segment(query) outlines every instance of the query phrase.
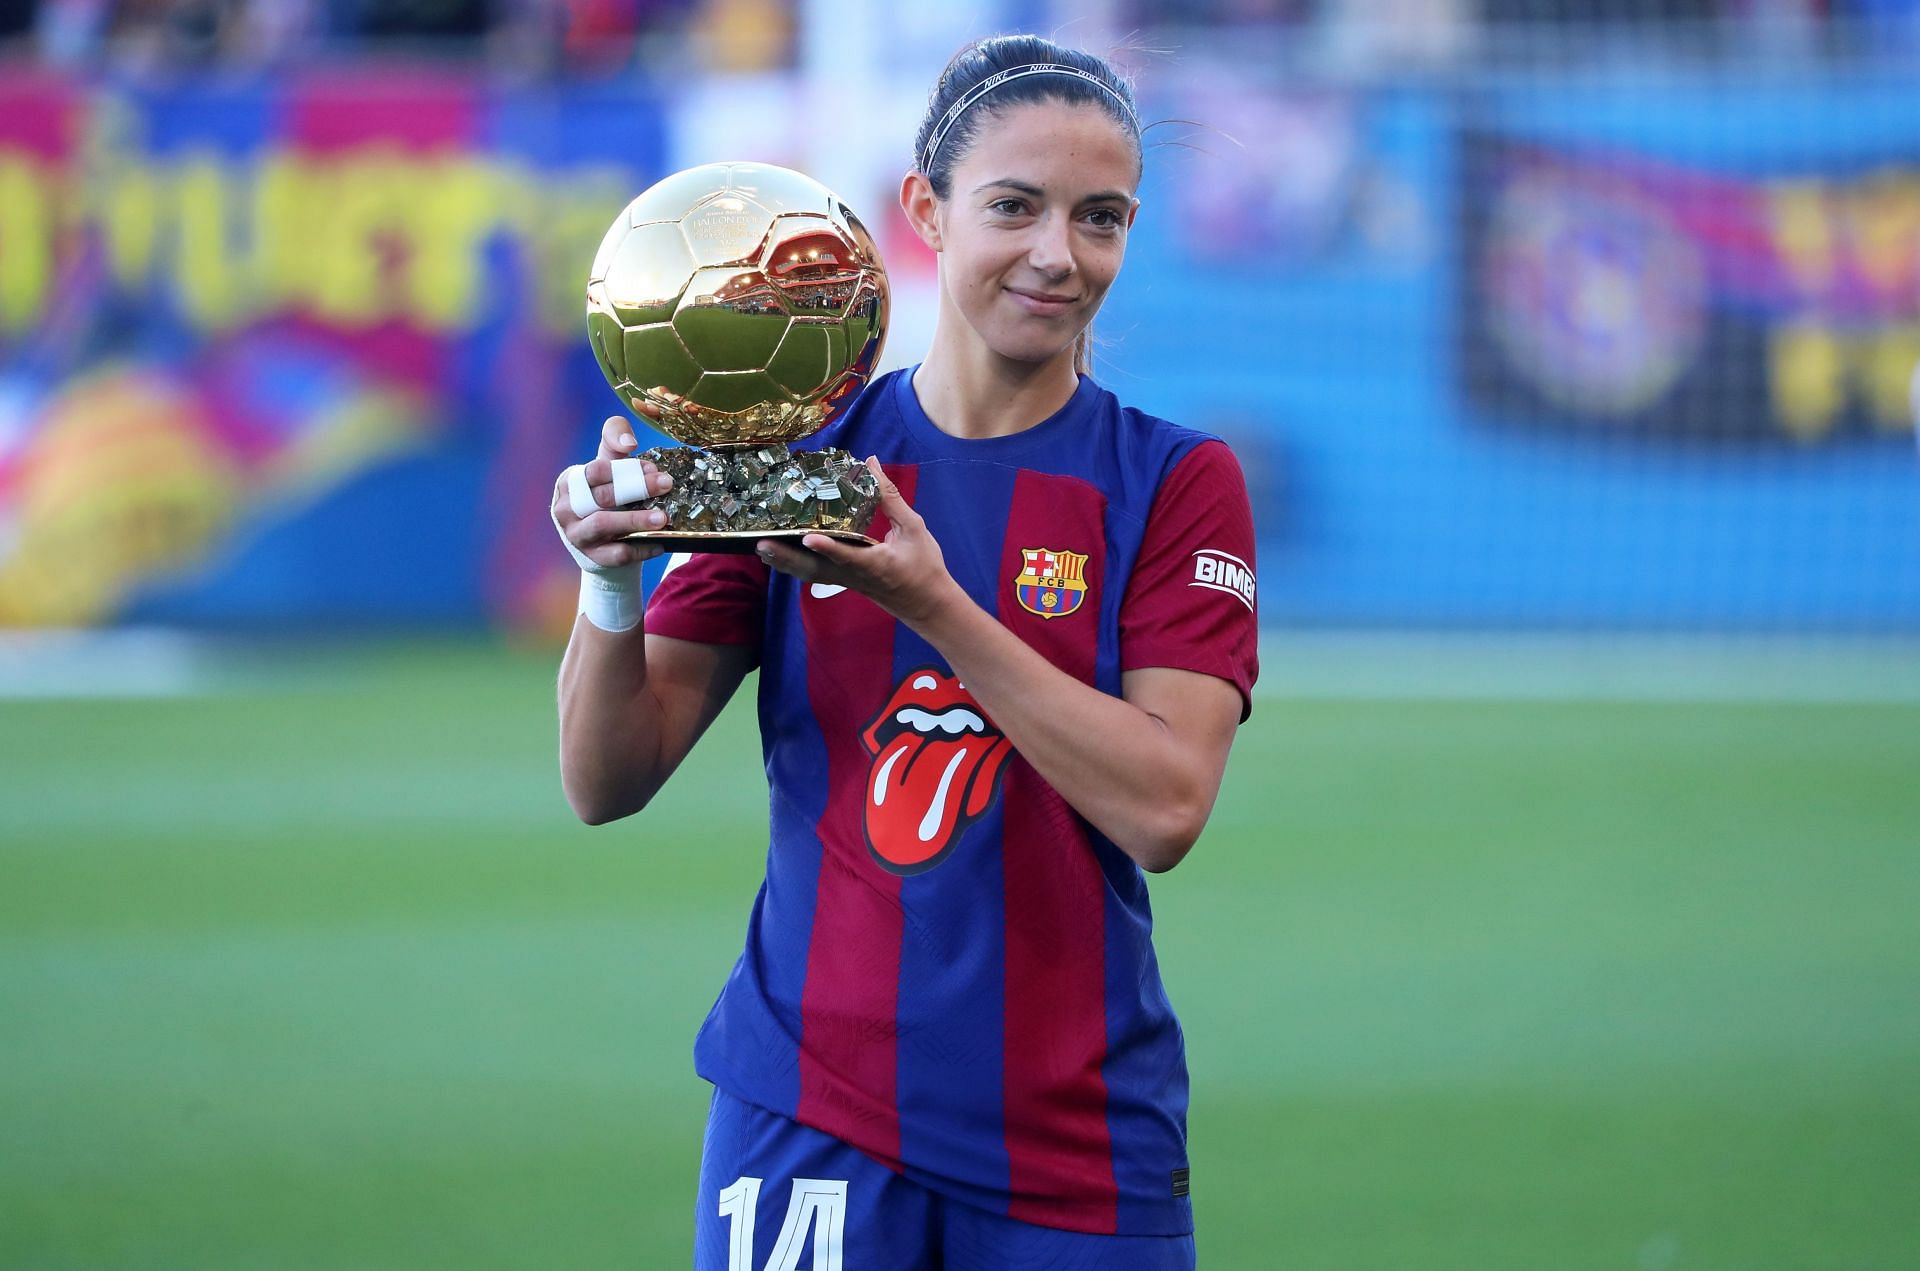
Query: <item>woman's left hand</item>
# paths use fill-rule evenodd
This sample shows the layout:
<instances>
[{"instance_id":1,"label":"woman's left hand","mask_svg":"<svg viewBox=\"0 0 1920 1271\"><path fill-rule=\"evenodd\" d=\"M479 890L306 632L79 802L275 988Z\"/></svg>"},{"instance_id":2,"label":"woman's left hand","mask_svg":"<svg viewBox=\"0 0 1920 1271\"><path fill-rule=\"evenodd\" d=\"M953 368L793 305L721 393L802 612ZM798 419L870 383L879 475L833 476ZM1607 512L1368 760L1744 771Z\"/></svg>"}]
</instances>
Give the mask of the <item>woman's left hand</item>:
<instances>
[{"instance_id":1,"label":"woman's left hand","mask_svg":"<svg viewBox=\"0 0 1920 1271\"><path fill-rule=\"evenodd\" d=\"M963 595L945 567L943 553L921 517L905 500L875 457L866 462L877 480L880 508L892 526L884 541L872 546L847 543L823 534L810 534L799 540L804 551L778 539L760 540L755 550L771 567L805 582L849 588L866 595L895 617L913 627L925 622L956 595Z\"/></svg>"}]
</instances>

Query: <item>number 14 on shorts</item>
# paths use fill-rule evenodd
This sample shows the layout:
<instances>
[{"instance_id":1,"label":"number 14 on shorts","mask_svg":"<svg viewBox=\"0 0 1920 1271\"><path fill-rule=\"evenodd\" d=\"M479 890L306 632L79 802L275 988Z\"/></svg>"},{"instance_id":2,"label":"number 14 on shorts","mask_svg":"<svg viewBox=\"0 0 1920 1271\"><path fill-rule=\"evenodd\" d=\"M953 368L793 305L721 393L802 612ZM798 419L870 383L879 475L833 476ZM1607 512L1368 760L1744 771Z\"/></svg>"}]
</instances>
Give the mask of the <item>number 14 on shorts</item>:
<instances>
[{"instance_id":1,"label":"number 14 on shorts","mask_svg":"<svg viewBox=\"0 0 1920 1271\"><path fill-rule=\"evenodd\" d=\"M797 1271L810 1234L813 1246L812 1271L841 1271L847 1191L847 1181L793 1178L788 1211L763 1271ZM719 1194L718 1215L729 1220L728 1271L752 1271L756 1213L763 1179L743 1175Z\"/></svg>"}]
</instances>

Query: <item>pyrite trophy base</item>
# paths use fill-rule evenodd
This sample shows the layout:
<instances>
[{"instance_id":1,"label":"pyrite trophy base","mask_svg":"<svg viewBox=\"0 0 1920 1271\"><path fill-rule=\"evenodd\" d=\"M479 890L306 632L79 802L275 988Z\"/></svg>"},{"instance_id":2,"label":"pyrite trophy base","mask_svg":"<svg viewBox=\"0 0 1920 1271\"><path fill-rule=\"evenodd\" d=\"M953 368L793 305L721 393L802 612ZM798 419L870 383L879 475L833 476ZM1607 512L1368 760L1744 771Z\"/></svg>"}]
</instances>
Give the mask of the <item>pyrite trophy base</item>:
<instances>
[{"instance_id":1,"label":"pyrite trophy base","mask_svg":"<svg viewBox=\"0 0 1920 1271\"><path fill-rule=\"evenodd\" d=\"M663 529L632 534L629 538L678 552L750 552L758 539L779 538L797 540L809 533L820 533L848 542L871 545L876 541L865 534L878 505L878 486L870 470L847 451L832 449L792 453L782 446L749 444L713 448L655 447L639 455L673 478L672 490L631 506L665 511L669 521Z\"/></svg>"}]
</instances>

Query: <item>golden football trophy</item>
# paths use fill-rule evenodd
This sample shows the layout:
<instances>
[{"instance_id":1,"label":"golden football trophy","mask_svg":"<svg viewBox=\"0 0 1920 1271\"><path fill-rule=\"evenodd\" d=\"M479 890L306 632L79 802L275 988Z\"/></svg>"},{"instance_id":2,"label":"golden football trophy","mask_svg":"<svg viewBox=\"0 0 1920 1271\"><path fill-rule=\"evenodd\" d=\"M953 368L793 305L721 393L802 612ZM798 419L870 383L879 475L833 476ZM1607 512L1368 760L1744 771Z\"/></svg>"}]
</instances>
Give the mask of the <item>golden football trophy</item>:
<instances>
[{"instance_id":1,"label":"golden football trophy","mask_svg":"<svg viewBox=\"0 0 1920 1271\"><path fill-rule=\"evenodd\" d=\"M662 179L633 200L611 226L593 262L587 288L588 333L596 360L621 400L683 446L654 448L641 454L674 479L671 491L631 506L665 511L666 528L632 536L679 551L750 550L755 539L820 533L863 543L878 500L875 478L860 460L840 449L788 450L829 422L871 376L884 340L889 306L887 279L872 236L831 191L802 173L760 163L716 163L688 169Z\"/></svg>"}]
</instances>

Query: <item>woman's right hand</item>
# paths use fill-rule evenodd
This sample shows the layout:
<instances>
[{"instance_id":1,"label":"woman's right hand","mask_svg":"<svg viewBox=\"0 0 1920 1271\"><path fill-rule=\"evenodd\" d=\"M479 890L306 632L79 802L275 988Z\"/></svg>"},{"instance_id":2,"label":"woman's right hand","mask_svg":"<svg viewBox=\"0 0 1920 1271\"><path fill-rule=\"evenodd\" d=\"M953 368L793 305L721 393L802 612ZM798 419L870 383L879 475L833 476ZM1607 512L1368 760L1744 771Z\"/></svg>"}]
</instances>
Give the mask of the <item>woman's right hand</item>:
<instances>
[{"instance_id":1,"label":"woman's right hand","mask_svg":"<svg viewBox=\"0 0 1920 1271\"><path fill-rule=\"evenodd\" d=\"M597 509L582 517L575 512L568 471L557 476L550 509L556 526L582 568L597 572L639 563L661 554L663 547L627 539L634 532L661 529L667 524L664 512L620 506L615 498L614 463L638 464L648 497L657 496L672 488L672 478L648 461L631 457L638 446L630 422L623 416L611 416L603 424L596 458L582 466L587 490ZM623 484L630 482L633 474L629 471ZM636 401L636 407L646 413L644 406Z\"/></svg>"},{"instance_id":2,"label":"woman's right hand","mask_svg":"<svg viewBox=\"0 0 1920 1271\"><path fill-rule=\"evenodd\" d=\"M660 554L663 548L624 536L662 527L665 518L657 511L615 507L614 463L623 464L620 488L633 498L643 476L645 492L653 496L671 489L672 480L633 453L638 449L631 421L618 415L604 422L597 456L581 467L595 510L576 516L567 473L555 482L552 513L568 547L582 567L580 616L562 662L558 692L561 778L569 801L582 820L594 825L628 815L646 805L724 706L758 657L755 648L645 637L638 562ZM637 401L633 407L644 418L656 418L653 409ZM585 634L589 626L622 638L608 639Z\"/></svg>"}]
</instances>

